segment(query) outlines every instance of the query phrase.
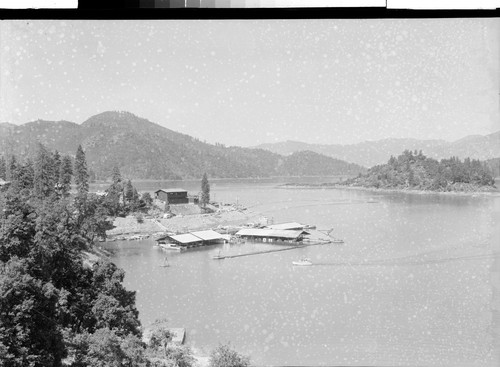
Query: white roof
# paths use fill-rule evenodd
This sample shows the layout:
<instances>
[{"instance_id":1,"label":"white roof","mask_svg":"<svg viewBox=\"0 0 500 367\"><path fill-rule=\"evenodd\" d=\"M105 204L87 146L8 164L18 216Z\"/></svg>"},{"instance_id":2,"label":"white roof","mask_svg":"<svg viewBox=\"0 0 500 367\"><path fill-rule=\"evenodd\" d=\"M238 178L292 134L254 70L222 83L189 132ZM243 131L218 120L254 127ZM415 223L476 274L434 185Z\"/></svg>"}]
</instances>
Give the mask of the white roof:
<instances>
[{"instance_id":1,"label":"white roof","mask_svg":"<svg viewBox=\"0 0 500 367\"><path fill-rule=\"evenodd\" d=\"M202 239L198 237L191 234L192 233L187 233L185 234L176 235L172 236L168 236L172 239L180 243L187 243L200 242L203 240Z\"/></svg>"},{"instance_id":2,"label":"white roof","mask_svg":"<svg viewBox=\"0 0 500 367\"><path fill-rule=\"evenodd\" d=\"M203 240L208 240L223 239L223 237L218 233L212 230L207 230L203 231L195 231L190 233L200 238Z\"/></svg>"},{"instance_id":3,"label":"white roof","mask_svg":"<svg viewBox=\"0 0 500 367\"><path fill-rule=\"evenodd\" d=\"M288 238L293 239L299 237L303 233L308 233L302 230L285 230L267 229L250 228L246 229L242 229L235 234L241 236L267 237L271 237Z\"/></svg>"},{"instance_id":4,"label":"white roof","mask_svg":"<svg viewBox=\"0 0 500 367\"><path fill-rule=\"evenodd\" d=\"M305 225L295 222L290 222L288 223L284 223L271 225L267 226L267 228L281 230L304 229Z\"/></svg>"}]
</instances>

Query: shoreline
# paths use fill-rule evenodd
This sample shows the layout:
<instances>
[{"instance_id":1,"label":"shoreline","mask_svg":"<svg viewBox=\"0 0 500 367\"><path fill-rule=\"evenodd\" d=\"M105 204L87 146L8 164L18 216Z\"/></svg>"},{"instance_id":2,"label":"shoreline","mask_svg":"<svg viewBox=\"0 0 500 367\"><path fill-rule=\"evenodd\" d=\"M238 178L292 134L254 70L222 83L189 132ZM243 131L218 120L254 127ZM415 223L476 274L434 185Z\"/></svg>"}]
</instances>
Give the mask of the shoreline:
<instances>
[{"instance_id":1,"label":"shoreline","mask_svg":"<svg viewBox=\"0 0 500 367\"><path fill-rule=\"evenodd\" d=\"M352 174L340 174L336 175L323 175L301 176L298 175L294 176L278 176L256 177L216 177L210 178L210 181L237 180L237 181L252 180L270 180L274 179L297 178L332 178L353 176L356 176ZM131 181L134 182L177 182L181 181L190 182L199 182L201 178L187 178L179 180L165 179L136 179L132 178ZM90 183L92 185L108 185L112 183L112 181L95 181Z\"/></svg>"},{"instance_id":2,"label":"shoreline","mask_svg":"<svg viewBox=\"0 0 500 367\"><path fill-rule=\"evenodd\" d=\"M334 184L335 185L313 184L286 184L277 186L278 188L289 189L327 189L348 190L369 191L379 193L399 193L421 195L437 195L460 196L491 196L493 197L500 196L500 192L498 189L494 191L436 191L424 190L402 189L374 188L374 187L349 186Z\"/></svg>"},{"instance_id":3,"label":"shoreline","mask_svg":"<svg viewBox=\"0 0 500 367\"><path fill-rule=\"evenodd\" d=\"M107 239L112 241L118 237L128 237L126 239L143 239L130 237L148 237L157 233L170 232L179 232L183 233L198 230L215 229L222 227L241 225L251 221L255 221L263 216L259 213L246 209L240 210L224 211L205 214L179 215L168 219L164 218L145 218L143 223L138 223L135 217L131 216L123 218L119 217L115 218L113 223L114 228L106 232Z\"/></svg>"}]
</instances>

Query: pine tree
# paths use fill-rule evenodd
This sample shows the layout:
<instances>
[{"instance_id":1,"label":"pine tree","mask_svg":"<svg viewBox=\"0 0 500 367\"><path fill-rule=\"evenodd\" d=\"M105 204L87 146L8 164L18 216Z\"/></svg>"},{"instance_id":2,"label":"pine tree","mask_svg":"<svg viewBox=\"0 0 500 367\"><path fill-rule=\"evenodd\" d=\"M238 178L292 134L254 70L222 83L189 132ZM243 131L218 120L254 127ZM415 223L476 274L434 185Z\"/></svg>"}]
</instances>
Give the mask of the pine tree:
<instances>
[{"instance_id":1,"label":"pine tree","mask_svg":"<svg viewBox=\"0 0 500 367\"><path fill-rule=\"evenodd\" d=\"M124 195L126 200L128 204L131 204L133 200L134 196L134 189L132 184L130 180L127 180L127 182L124 189Z\"/></svg>"},{"instance_id":2,"label":"pine tree","mask_svg":"<svg viewBox=\"0 0 500 367\"><path fill-rule=\"evenodd\" d=\"M71 187L71 182L73 173L72 162L70 156L64 156L60 165L59 173L58 178L58 185L60 192L61 196L68 197Z\"/></svg>"},{"instance_id":3,"label":"pine tree","mask_svg":"<svg viewBox=\"0 0 500 367\"><path fill-rule=\"evenodd\" d=\"M86 197L89 190L89 177L85 155L85 154L80 144L77 149L74 166L74 171L75 183L77 188L77 192L79 197Z\"/></svg>"},{"instance_id":4,"label":"pine tree","mask_svg":"<svg viewBox=\"0 0 500 367\"><path fill-rule=\"evenodd\" d=\"M114 166L112 172L112 180L113 184L117 184L121 182L122 180L120 172L118 167L116 166Z\"/></svg>"},{"instance_id":5,"label":"pine tree","mask_svg":"<svg viewBox=\"0 0 500 367\"><path fill-rule=\"evenodd\" d=\"M51 154L42 144L38 144L37 155L34 164L34 195L40 199L48 198L54 192L55 186L55 178L53 172L54 168L54 164L53 159Z\"/></svg>"},{"instance_id":6,"label":"pine tree","mask_svg":"<svg viewBox=\"0 0 500 367\"><path fill-rule=\"evenodd\" d=\"M0 179L5 180L3 181L7 180L7 172L6 161L4 156L3 156L1 157L0 158Z\"/></svg>"},{"instance_id":7,"label":"pine tree","mask_svg":"<svg viewBox=\"0 0 500 367\"><path fill-rule=\"evenodd\" d=\"M18 165L17 174L19 186L18 185L19 190L25 189L30 190L34 190L34 164L31 159L27 159L25 163Z\"/></svg>"},{"instance_id":8,"label":"pine tree","mask_svg":"<svg viewBox=\"0 0 500 367\"><path fill-rule=\"evenodd\" d=\"M17 176L16 178L17 170L17 160L15 156L13 155L12 155L9 163L7 175L8 180L13 181L17 181Z\"/></svg>"},{"instance_id":9,"label":"pine tree","mask_svg":"<svg viewBox=\"0 0 500 367\"><path fill-rule=\"evenodd\" d=\"M206 173L204 173L201 183L201 205L204 207L209 203L210 199L210 187Z\"/></svg>"},{"instance_id":10,"label":"pine tree","mask_svg":"<svg viewBox=\"0 0 500 367\"><path fill-rule=\"evenodd\" d=\"M57 150L53 153L52 157L53 163L53 170L52 174L54 178L55 183L57 184L58 182L61 163L61 157L58 151Z\"/></svg>"}]
</instances>

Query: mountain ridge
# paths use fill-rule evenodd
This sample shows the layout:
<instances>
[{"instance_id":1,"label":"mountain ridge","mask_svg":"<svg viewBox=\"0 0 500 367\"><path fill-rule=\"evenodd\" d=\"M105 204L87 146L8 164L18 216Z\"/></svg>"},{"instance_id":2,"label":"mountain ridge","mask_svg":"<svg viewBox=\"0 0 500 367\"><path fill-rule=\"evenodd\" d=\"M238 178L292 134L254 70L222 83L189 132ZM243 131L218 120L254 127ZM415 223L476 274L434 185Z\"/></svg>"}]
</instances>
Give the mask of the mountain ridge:
<instances>
[{"instance_id":1,"label":"mountain ridge","mask_svg":"<svg viewBox=\"0 0 500 367\"><path fill-rule=\"evenodd\" d=\"M344 145L340 144L313 144L295 141L259 144L253 148L265 149L286 156L294 152L306 150L320 153L330 157L343 160L367 167L385 163L391 156L396 156L405 150L422 150L425 155L437 159L448 158L452 155L462 159L469 158L484 160L500 157L500 131L486 135L470 135L452 142L439 139L431 139L423 140L411 138L390 138Z\"/></svg>"},{"instance_id":2,"label":"mountain ridge","mask_svg":"<svg viewBox=\"0 0 500 367\"><path fill-rule=\"evenodd\" d=\"M62 154L74 155L79 144L86 152L88 166L94 171L98 179L109 179L113 166L119 167L123 176L135 179L170 179L199 178L205 172L211 177L262 177L296 175L297 171L302 175L354 175L365 170L363 167L313 153L299 153L292 157L285 157L265 150L236 147L226 147L220 144L208 144L188 135L176 132L126 111L106 111L90 117L81 124L65 121L50 121L38 120L0 130L0 152L6 155L12 154L22 157L33 157L38 141L51 150L57 150ZM320 166L315 161L321 161Z\"/></svg>"}]
</instances>

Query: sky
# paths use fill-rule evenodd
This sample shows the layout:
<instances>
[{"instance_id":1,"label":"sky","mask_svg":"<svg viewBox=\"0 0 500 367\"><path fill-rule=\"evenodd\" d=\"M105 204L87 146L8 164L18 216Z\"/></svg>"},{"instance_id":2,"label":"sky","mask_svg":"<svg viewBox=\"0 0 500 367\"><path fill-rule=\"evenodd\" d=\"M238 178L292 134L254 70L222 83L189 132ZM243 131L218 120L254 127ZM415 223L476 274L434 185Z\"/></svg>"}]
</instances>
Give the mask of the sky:
<instances>
[{"instance_id":1,"label":"sky","mask_svg":"<svg viewBox=\"0 0 500 367\"><path fill-rule=\"evenodd\" d=\"M83 20L72 21L50 20L0 21L0 121L21 124L38 119L81 123L93 115L109 110L128 111L170 129L193 136L210 143L247 146L290 140L321 144L347 144L390 138L440 139L451 141L473 134L485 135L500 130L499 91L499 20L486 18L451 19L339 19L305 20Z\"/></svg>"}]
</instances>

